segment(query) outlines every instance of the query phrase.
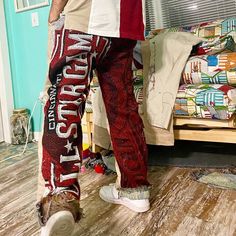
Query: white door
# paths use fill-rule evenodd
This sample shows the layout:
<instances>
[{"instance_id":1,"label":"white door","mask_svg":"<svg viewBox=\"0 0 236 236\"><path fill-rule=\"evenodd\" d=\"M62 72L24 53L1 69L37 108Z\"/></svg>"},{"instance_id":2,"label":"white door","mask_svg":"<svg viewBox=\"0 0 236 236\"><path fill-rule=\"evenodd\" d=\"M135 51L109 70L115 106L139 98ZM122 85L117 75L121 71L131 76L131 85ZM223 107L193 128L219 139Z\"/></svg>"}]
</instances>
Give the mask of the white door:
<instances>
[{"instance_id":1,"label":"white door","mask_svg":"<svg viewBox=\"0 0 236 236\"><path fill-rule=\"evenodd\" d=\"M7 39L7 35L4 9L3 0L0 0L0 106L1 104L0 113L0 141L2 140L3 132L4 134L4 141L11 144L10 122L10 117L12 113L14 107L13 100L11 77L10 63L8 45Z\"/></svg>"},{"instance_id":2,"label":"white door","mask_svg":"<svg viewBox=\"0 0 236 236\"><path fill-rule=\"evenodd\" d=\"M2 113L1 104L1 100L0 103L0 142L3 142L4 140L3 128L2 121Z\"/></svg>"}]
</instances>

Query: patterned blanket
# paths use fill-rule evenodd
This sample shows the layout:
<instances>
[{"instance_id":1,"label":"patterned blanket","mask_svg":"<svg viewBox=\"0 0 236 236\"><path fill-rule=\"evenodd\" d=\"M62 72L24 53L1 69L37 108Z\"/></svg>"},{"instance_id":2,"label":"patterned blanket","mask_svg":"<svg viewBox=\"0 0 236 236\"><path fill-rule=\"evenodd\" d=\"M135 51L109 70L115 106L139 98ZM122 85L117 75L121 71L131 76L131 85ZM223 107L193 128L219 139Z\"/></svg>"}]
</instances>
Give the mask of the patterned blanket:
<instances>
[{"instance_id":1,"label":"patterned blanket","mask_svg":"<svg viewBox=\"0 0 236 236\"><path fill-rule=\"evenodd\" d=\"M186 65L182 75L182 79L181 83L188 84L197 84L201 83L206 84L221 84L236 85L236 51L231 53L223 53L216 55L206 55L190 57Z\"/></svg>"},{"instance_id":2,"label":"patterned blanket","mask_svg":"<svg viewBox=\"0 0 236 236\"><path fill-rule=\"evenodd\" d=\"M174 113L175 116L186 116L198 118L221 119L229 119L236 111L236 88L231 86L236 86L236 17L230 17L232 18L223 19L205 23L189 26L179 27L175 27L153 31L150 37L151 37L157 34L168 32L189 32L199 37L203 38L203 42L195 46L192 51L189 59L182 74L181 83L175 102Z\"/></svg>"},{"instance_id":3,"label":"patterned blanket","mask_svg":"<svg viewBox=\"0 0 236 236\"><path fill-rule=\"evenodd\" d=\"M150 37L152 37L157 34L168 32L189 32L201 38L204 38L203 42L196 46L192 51L192 55L200 55L207 54L209 55L219 53L223 51L228 52L233 52L236 50L235 46L236 34L236 17L231 17L231 18L216 20L217 21L208 22L190 26L178 27L174 27L166 29L161 29L152 31Z\"/></svg>"},{"instance_id":4,"label":"patterned blanket","mask_svg":"<svg viewBox=\"0 0 236 236\"><path fill-rule=\"evenodd\" d=\"M236 109L236 88L226 85L206 85L202 84L200 85L181 85L178 92L175 104L174 111L174 115L188 116L198 118L220 119L224 120L225 119L229 119L235 113Z\"/></svg>"},{"instance_id":5,"label":"patterned blanket","mask_svg":"<svg viewBox=\"0 0 236 236\"><path fill-rule=\"evenodd\" d=\"M185 84L180 86L177 95L173 112L175 116L180 116L200 118L214 119L218 119L223 120L230 119L236 111L236 88L232 87L233 86L215 84L211 85L202 84L200 85L187 85ZM140 106L142 105L143 95L143 88L141 80L134 82L134 92L136 100Z\"/></svg>"}]
</instances>

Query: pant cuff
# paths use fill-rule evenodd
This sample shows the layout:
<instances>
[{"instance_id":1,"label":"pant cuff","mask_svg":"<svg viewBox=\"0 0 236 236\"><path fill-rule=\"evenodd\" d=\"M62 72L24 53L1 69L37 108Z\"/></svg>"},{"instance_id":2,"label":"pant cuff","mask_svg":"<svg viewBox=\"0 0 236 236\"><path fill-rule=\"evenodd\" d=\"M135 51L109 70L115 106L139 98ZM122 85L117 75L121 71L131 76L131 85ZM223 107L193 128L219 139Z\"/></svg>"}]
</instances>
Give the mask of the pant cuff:
<instances>
[{"instance_id":1,"label":"pant cuff","mask_svg":"<svg viewBox=\"0 0 236 236\"><path fill-rule=\"evenodd\" d=\"M119 197L125 197L130 199L131 200L136 200L149 199L150 195L150 192L148 186L140 186L142 187L134 188L119 188L117 189L119 194Z\"/></svg>"}]
</instances>

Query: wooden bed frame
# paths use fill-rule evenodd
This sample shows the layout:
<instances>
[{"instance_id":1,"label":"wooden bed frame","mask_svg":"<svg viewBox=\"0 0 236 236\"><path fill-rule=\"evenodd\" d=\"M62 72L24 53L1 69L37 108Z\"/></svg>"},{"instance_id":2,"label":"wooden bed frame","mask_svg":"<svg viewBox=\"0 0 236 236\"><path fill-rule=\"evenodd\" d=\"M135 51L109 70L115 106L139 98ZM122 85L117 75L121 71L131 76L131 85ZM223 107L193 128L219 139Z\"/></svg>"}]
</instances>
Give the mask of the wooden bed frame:
<instances>
[{"instance_id":1,"label":"wooden bed frame","mask_svg":"<svg viewBox=\"0 0 236 236\"><path fill-rule=\"evenodd\" d=\"M178 140L183 140L204 141L213 142L232 143L236 143L236 117L235 115L229 120L217 120L203 119L176 117L174 119L174 131L175 139Z\"/></svg>"},{"instance_id":2,"label":"wooden bed frame","mask_svg":"<svg viewBox=\"0 0 236 236\"><path fill-rule=\"evenodd\" d=\"M174 117L174 131L175 139L178 140L202 141L211 142L232 143L236 143L236 114L231 119L227 120L219 120L203 119L199 119L188 117ZM93 130L93 113L84 112L86 113L83 119L83 132L88 134L88 141L93 150L95 150L95 144L93 143L91 138Z\"/></svg>"}]
</instances>

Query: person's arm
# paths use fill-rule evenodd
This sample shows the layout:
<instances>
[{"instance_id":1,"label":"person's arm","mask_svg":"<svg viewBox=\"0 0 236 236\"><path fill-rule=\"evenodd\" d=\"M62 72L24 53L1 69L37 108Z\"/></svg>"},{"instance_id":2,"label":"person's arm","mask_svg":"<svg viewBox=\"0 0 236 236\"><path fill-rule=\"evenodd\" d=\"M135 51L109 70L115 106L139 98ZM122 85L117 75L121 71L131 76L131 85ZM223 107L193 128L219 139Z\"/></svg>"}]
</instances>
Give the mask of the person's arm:
<instances>
[{"instance_id":1,"label":"person's arm","mask_svg":"<svg viewBox=\"0 0 236 236\"><path fill-rule=\"evenodd\" d=\"M49 15L48 22L51 23L59 19L60 15L60 14L63 10L68 1L69 0L53 0L52 3Z\"/></svg>"}]
</instances>

